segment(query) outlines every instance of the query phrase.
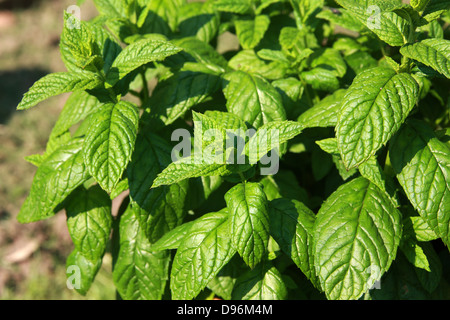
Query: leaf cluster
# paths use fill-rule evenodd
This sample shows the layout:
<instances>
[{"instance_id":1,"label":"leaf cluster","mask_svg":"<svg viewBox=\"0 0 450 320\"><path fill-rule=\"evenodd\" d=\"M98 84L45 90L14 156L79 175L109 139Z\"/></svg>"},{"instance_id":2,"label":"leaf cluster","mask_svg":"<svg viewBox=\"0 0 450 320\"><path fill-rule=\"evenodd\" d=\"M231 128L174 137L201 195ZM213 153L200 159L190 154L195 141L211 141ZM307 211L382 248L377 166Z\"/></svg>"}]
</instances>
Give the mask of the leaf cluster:
<instances>
[{"instance_id":1,"label":"leaf cluster","mask_svg":"<svg viewBox=\"0 0 450 320\"><path fill-rule=\"evenodd\" d=\"M17 109L26 110L53 96L71 92L49 139L45 153L27 157L37 168L30 192L18 216L20 222L27 223L49 218L64 208L74 249L66 264L78 267L82 275L76 288L82 295L88 291L107 251L113 255L113 282L121 299L203 299L217 296L223 299L444 299L450 298L450 88L450 0L413 0L409 5L397 0L307 0L211 0L190 3L184 0L93 0L100 14L90 21L80 21L66 12L59 49L67 71L48 75L37 81L24 96ZM175 133L181 129L189 133L189 147L180 152L181 141ZM239 48L221 49L224 36L235 37ZM112 212L112 201L121 194L125 195L118 212Z\"/></svg>"}]
</instances>

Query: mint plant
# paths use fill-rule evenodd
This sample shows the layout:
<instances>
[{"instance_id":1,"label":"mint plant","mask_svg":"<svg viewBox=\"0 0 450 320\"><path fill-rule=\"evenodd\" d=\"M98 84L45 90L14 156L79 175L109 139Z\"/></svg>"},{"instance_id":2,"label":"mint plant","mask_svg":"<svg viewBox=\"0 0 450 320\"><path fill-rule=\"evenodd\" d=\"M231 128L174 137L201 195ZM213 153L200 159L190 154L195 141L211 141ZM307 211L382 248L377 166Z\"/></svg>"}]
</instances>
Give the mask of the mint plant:
<instances>
[{"instance_id":1,"label":"mint plant","mask_svg":"<svg viewBox=\"0 0 450 320\"><path fill-rule=\"evenodd\" d=\"M100 14L90 21L82 21L65 12L60 48L67 72L49 74L36 82L24 96L17 109L26 110L53 96L71 92L49 139L45 153L27 157L37 168L30 192L17 218L22 224L47 219L64 209L74 249L67 259L69 281L81 295L89 291L106 251L112 253L114 284L120 299L361 299L448 299L450 295L450 128L450 39L450 0L383 1L343 0L215 0L188 3L184 0L93 0ZM239 49L218 50L226 33L238 41ZM117 213L112 214L112 201L122 194L126 195Z\"/></svg>"}]
</instances>

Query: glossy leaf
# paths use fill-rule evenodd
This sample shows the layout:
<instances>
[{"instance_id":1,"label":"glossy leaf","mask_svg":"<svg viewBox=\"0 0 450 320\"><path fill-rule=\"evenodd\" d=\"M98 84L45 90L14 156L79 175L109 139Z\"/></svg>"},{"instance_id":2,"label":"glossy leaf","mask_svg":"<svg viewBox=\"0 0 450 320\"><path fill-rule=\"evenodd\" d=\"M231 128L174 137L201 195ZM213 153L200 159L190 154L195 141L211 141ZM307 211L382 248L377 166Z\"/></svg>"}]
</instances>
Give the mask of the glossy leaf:
<instances>
[{"instance_id":1,"label":"glossy leaf","mask_svg":"<svg viewBox=\"0 0 450 320\"><path fill-rule=\"evenodd\" d=\"M378 0L372 1L362 1L338 0L337 3L343 6L347 10L352 13L353 16L379 37L383 41L392 46L400 46L407 42L407 36L410 26L408 19L404 18L392 10L398 5L393 1L391 2Z\"/></svg>"},{"instance_id":2,"label":"glossy leaf","mask_svg":"<svg viewBox=\"0 0 450 320\"><path fill-rule=\"evenodd\" d=\"M159 83L155 89L149 101L149 105L152 109L152 113L158 116L165 125L171 124L180 117L181 117L191 108L205 100L220 87L220 78L215 75L197 72L185 71L176 74L165 81Z\"/></svg>"},{"instance_id":3,"label":"glossy leaf","mask_svg":"<svg viewBox=\"0 0 450 320\"><path fill-rule=\"evenodd\" d=\"M181 244L184 239L187 235L191 227L194 223L194 221L190 221L178 226L170 231L166 233L156 242L152 246L152 251L160 251L170 249L177 249Z\"/></svg>"},{"instance_id":4,"label":"glossy leaf","mask_svg":"<svg viewBox=\"0 0 450 320\"><path fill-rule=\"evenodd\" d=\"M450 78L450 41L445 39L427 39L420 41L413 44L408 44L404 46L399 51L405 56L420 62L432 68L438 72L442 74L448 78Z\"/></svg>"},{"instance_id":5,"label":"glossy leaf","mask_svg":"<svg viewBox=\"0 0 450 320\"><path fill-rule=\"evenodd\" d=\"M226 193L225 198L231 219L230 223L231 225L230 229L233 245L239 254L250 268L254 268L266 255L269 238L269 220L267 203L267 199L261 184L244 182L237 185L232 188Z\"/></svg>"},{"instance_id":6,"label":"glossy leaf","mask_svg":"<svg viewBox=\"0 0 450 320\"><path fill-rule=\"evenodd\" d=\"M181 49L166 41L148 39L150 40L145 39L133 43L125 48L117 57L114 61L106 77L107 83L112 86L129 73L143 65L151 62L164 60L167 57L175 54L181 50Z\"/></svg>"},{"instance_id":7,"label":"glossy leaf","mask_svg":"<svg viewBox=\"0 0 450 320\"><path fill-rule=\"evenodd\" d=\"M228 211L222 211L220 212L207 214L196 220L190 227L189 232L184 238L177 250L173 263L171 274L171 288L173 300L183 299L183 300L195 298L200 292L217 274L221 269L233 256L236 252L231 243L231 238L229 232Z\"/></svg>"},{"instance_id":8,"label":"glossy leaf","mask_svg":"<svg viewBox=\"0 0 450 320\"><path fill-rule=\"evenodd\" d=\"M61 36L60 47L61 55L67 69L72 72L82 71L91 61L90 58L96 55L100 56L101 53L98 46L94 45L95 41L92 33L90 29L91 25L83 21L78 20L78 18L65 12L64 17L64 28Z\"/></svg>"},{"instance_id":9,"label":"glossy leaf","mask_svg":"<svg viewBox=\"0 0 450 320\"><path fill-rule=\"evenodd\" d=\"M391 69L379 67L366 70L357 76L343 98L336 128L336 136L338 140L338 147L343 161L347 169L356 167L373 155L390 139L404 121L414 106L418 98L418 84L411 75L404 73L397 74Z\"/></svg>"},{"instance_id":10,"label":"glossy leaf","mask_svg":"<svg viewBox=\"0 0 450 320\"><path fill-rule=\"evenodd\" d=\"M104 190L110 192L115 188L131 158L132 153L136 139L139 116L136 108L133 104L123 101L116 103L108 103L103 105L93 117L92 121L83 146L84 161L89 172L96 180Z\"/></svg>"},{"instance_id":11,"label":"glossy leaf","mask_svg":"<svg viewBox=\"0 0 450 320\"><path fill-rule=\"evenodd\" d=\"M97 258L93 260L87 259L85 256L75 249L67 258L66 262L67 278L66 284L68 288L72 288L82 295L86 295L93 283L97 274L101 267L102 263L101 258Z\"/></svg>"},{"instance_id":12,"label":"glossy leaf","mask_svg":"<svg viewBox=\"0 0 450 320\"><path fill-rule=\"evenodd\" d=\"M232 300L282 300L286 298L287 294L287 289L279 270L269 262L259 263L253 270L247 272L237 279L237 280L232 293Z\"/></svg>"},{"instance_id":13,"label":"glossy leaf","mask_svg":"<svg viewBox=\"0 0 450 320\"><path fill-rule=\"evenodd\" d=\"M401 215L387 195L376 186L361 176L342 185L327 199L318 212L314 228L314 262L317 274L322 288L329 299L358 299L387 271L395 258L401 235Z\"/></svg>"},{"instance_id":14,"label":"glossy leaf","mask_svg":"<svg viewBox=\"0 0 450 320\"><path fill-rule=\"evenodd\" d=\"M245 49L252 49L256 47L264 36L264 35L268 28L270 23L269 17L265 15L257 15L254 20L236 20L235 25L237 36L241 45Z\"/></svg>"},{"instance_id":15,"label":"glossy leaf","mask_svg":"<svg viewBox=\"0 0 450 320\"><path fill-rule=\"evenodd\" d=\"M144 231L139 223L139 218L132 208L128 207L124 214L120 217L119 230L119 248L116 260L113 269L113 279L119 294L124 300L156 300L161 299L164 293L169 273L169 268L170 256L167 251L153 252L151 248L151 244L145 236Z\"/></svg>"},{"instance_id":16,"label":"glossy leaf","mask_svg":"<svg viewBox=\"0 0 450 320\"><path fill-rule=\"evenodd\" d=\"M171 162L171 146L164 140L155 134L150 133L148 129L143 129L138 135L136 142L136 146L127 170L128 183L130 192L130 198L138 208L135 209L138 214L145 233L150 241L154 242L167 232L180 225L185 213L184 206L184 202L187 192L187 182L182 182L167 186L155 189L150 189L156 176Z\"/></svg>"},{"instance_id":17,"label":"glossy leaf","mask_svg":"<svg viewBox=\"0 0 450 320\"><path fill-rule=\"evenodd\" d=\"M94 186L88 189L79 188L72 193L69 201L66 206L67 222L69 233L77 251L91 261L95 261L102 258L105 251L110 235L112 223L111 206L111 201L108 195L98 186Z\"/></svg>"},{"instance_id":18,"label":"glossy leaf","mask_svg":"<svg viewBox=\"0 0 450 320\"><path fill-rule=\"evenodd\" d=\"M271 150L276 149L280 154L281 145L300 134L304 127L300 123L293 121L289 121L273 121L261 126L251 138L246 146L246 153L249 157L251 164L259 160Z\"/></svg>"},{"instance_id":19,"label":"glossy leaf","mask_svg":"<svg viewBox=\"0 0 450 320\"><path fill-rule=\"evenodd\" d=\"M411 203L421 216L437 235L448 245L450 244L450 184L449 180L450 166L450 149L448 145L442 142L436 137L434 133L425 123L418 121L408 121L408 123L398 134L393 142L390 149L392 165L399 181L408 198Z\"/></svg>"},{"instance_id":20,"label":"glossy leaf","mask_svg":"<svg viewBox=\"0 0 450 320\"><path fill-rule=\"evenodd\" d=\"M22 206L18 216L19 222L24 223L32 222L45 219L54 215L58 207L66 198L70 193L83 183L90 177L84 164L82 151L83 139L74 139L56 150L41 163L34 177L30 192L27 198Z\"/></svg>"},{"instance_id":21,"label":"glossy leaf","mask_svg":"<svg viewBox=\"0 0 450 320\"><path fill-rule=\"evenodd\" d=\"M330 95L327 96L317 103L311 108L307 110L299 116L297 121L305 127L329 127L336 126L338 118L342 100L346 92L344 89L339 89L339 90Z\"/></svg>"},{"instance_id":22,"label":"glossy leaf","mask_svg":"<svg viewBox=\"0 0 450 320\"><path fill-rule=\"evenodd\" d=\"M280 246L281 250L289 256L308 278L317 286L318 284L315 272L312 249L313 245L313 231L315 219L315 214L303 204L297 200L279 199L269 202L270 232Z\"/></svg>"},{"instance_id":23,"label":"glossy leaf","mask_svg":"<svg viewBox=\"0 0 450 320\"><path fill-rule=\"evenodd\" d=\"M285 112L280 95L272 85L262 78L258 76L249 74L241 71L236 71L225 75L224 92L227 102L227 108L229 112L237 115L257 128L266 123L271 121L286 120Z\"/></svg>"},{"instance_id":24,"label":"glossy leaf","mask_svg":"<svg viewBox=\"0 0 450 320\"><path fill-rule=\"evenodd\" d=\"M35 82L29 90L23 97L23 98L17 107L18 110L26 110L51 97L72 91L92 89L100 85L102 82L101 78L96 74L89 72L80 72L74 73L60 72L58 73L52 73Z\"/></svg>"},{"instance_id":25,"label":"glossy leaf","mask_svg":"<svg viewBox=\"0 0 450 320\"><path fill-rule=\"evenodd\" d=\"M234 13L243 14L250 10L251 9L252 1L250 0L219 0L214 2L214 6L217 10L226 12L230 12Z\"/></svg>"}]
</instances>

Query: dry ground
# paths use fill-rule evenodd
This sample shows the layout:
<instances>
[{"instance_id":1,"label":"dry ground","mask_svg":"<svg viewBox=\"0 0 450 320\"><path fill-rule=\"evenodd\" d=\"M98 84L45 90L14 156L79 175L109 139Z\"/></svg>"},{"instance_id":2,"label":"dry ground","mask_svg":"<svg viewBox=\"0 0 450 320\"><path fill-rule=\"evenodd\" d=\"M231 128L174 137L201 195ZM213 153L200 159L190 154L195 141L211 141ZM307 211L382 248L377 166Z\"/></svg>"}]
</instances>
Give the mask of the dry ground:
<instances>
[{"instance_id":1,"label":"dry ground","mask_svg":"<svg viewBox=\"0 0 450 320\"><path fill-rule=\"evenodd\" d=\"M22 96L35 81L44 75L52 72L65 71L64 66L59 56L59 38L62 28L63 11L77 0L0 0L0 299L79 299L83 297L65 286L65 259L73 248L67 230L64 214L58 214L54 218L37 223L22 225L16 221L16 216L27 194L35 172L35 167L25 161L24 157L31 154L43 152L50 132L68 95L62 95L51 99L28 111L14 111ZM105 256L105 269L100 272L93 288L86 298L93 299L110 299L114 297L110 275L110 256ZM88 0L81 8L82 19L88 19L97 13Z\"/></svg>"}]
</instances>

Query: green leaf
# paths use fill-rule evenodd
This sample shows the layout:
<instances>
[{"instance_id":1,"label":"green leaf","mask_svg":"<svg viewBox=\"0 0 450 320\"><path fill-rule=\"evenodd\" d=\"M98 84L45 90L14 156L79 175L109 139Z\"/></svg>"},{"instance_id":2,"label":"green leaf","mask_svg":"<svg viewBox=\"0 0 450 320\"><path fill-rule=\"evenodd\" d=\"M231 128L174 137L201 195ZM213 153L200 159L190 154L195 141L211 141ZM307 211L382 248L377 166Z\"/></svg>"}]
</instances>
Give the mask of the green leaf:
<instances>
[{"instance_id":1,"label":"green leaf","mask_svg":"<svg viewBox=\"0 0 450 320\"><path fill-rule=\"evenodd\" d=\"M168 57L164 62L172 67L180 68L186 62L197 62L202 64L211 70L217 71L218 74L225 72L227 65L227 60L210 45L194 37L185 37L187 38L175 39L171 43L184 50L173 56Z\"/></svg>"},{"instance_id":2,"label":"green leaf","mask_svg":"<svg viewBox=\"0 0 450 320\"><path fill-rule=\"evenodd\" d=\"M286 26L281 29L278 40L281 46L282 50L286 52L297 60L295 61L298 62L306 58L314 52L310 49L318 48L317 40L314 34L308 32L306 28L299 29L295 27L290 26Z\"/></svg>"},{"instance_id":3,"label":"green leaf","mask_svg":"<svg viewBox=\"0 0 450 320\"><path fill-rule=\"evenodd\" d=\"M123 300L157 300L161 299L164 293L169 273L170 254L166 251L154 252L151 247L151 244L145 236L144 231L139 223L139 218L132 208L128 207L124 214L120 217L119 228L119 249L117 257L113 267L113 280L118 292Z\"/></svg>"},{"instance_id":4,"label":"green leaf","mask_svg":"<svg viewBox=\"0 0 450 320\"><path fill-rule=\"evenodd\" d=\"M182 71L177 73L173 76L164 81L158 83L148 103L151 109L152 114L159 117L165 125L171 124L180 117L184 115L189 109L206 100L209 96L220 88L220 78L215 75L203 73L186 71Z\"/></svg>"},{"instance_id":5,"label":"green leaf","mask_svg":"<svg viewBox=\"0 0 450 320\"><path fill-rule=\"evenodd\" d=\"M368 69L373 68L378 66L378 62L370 53L363 51L356 51L348 55L344 58L350 69L348 73L354 72L355 76L362 72ZM389 57L385 57L387 64L395 70L399 69L399 64Z\"/></svg>"},{"instance_id":6,"label":"green leaf","mask_svg":"<svg viewBox=\"0 0 450 320\"><path fill-rule=\"evenodd\" d=\"M193 112L194 128L194 147L193 154L180 159L169 164L156 178L153 183L152 189L162 185L168 185L185 180L185 179L203 176L219 176L228 175L234 172L227 164L227 160L225 156L226 139L225 128L218 124L214 119L199 113ZM208 141L207 137L214 138Z\"/></svg>"},{"instance_id":7,"label":"green leaf","mask_svg":"<svg viewBox=\"0 0 450 320\"><path fill-rule=\"evenodd\" d=\"M345 75L347 71L347 67L346 63L341 54L338 50L331 48L327 48L318 50L312 54L309 58L310 62L310 66L313 68L323 68L332 71L336 76L341 78Z\"/></svg>"},{"instance_id":8,"label":"green leaf","mask_svg":"<svg viewBox=\"0 0 450 320\"><path fill-rule=\"evenodd\" d=\"M420 268L425 270L431 273L429 262L426 255L423 250L422 246L418 242L411 239L406 239L401 242L400 247L402 251L406 257L416 268Z\"/></svg>"},{"instance_id":9,"label":"green leaf","mask_svg":"<svg viewBox=\"0 0 450 320\"><path fill-rule=\"evenodd\" d=\"M248 12L251 8L252 4L252 0L218 0L214 2L214 8L219 11L229 12L234 13L243 14Z\"/></svg>"},{"instance_id":10,"label":"green leaf","mask_svg":"<svg viewBox=\"0 0 450 320\"><path fill-rule=\"evenodd\" d=\"M251 74L256 74L260 76L270 80L275 79L279 79L284 77L287 71L288 64L284 62L276 61L272 61L268 62L264 61L252 50L243 50L240 51L230 59L228 63L231 68L237 71L239 70Z\"/></svg>"},{"instance_id":11,"label":"green leaf","mask_svg":"<svg viewBox=\"0 0 450 320\"><path fill-rule=\"evenodd\" d=\"M270 233L279 245L282 251L290 257L312 283L317 287L318 283L314 268L313 254L312 250L313 246L313 231L315 218L315 214L303 204L296 200L281 199L272 200L269 204Z\"/></svg>"},{"instance_id":12,"label":"green leaf","mask_svg":"<svg viewBox=\"0 0 450 320\"><path fill-rule=\"evenodd\" d=\"M450 79L450 40L442 39L427 39L420 41L413 44L408 44L404 46L400 49L401 54L409 58L413 59L430 67Z\"/></svg>"},{"instance_id":13,"label":"green leaf","mask_svg":"<svg viewBox=\"0 0 450 320\"><path fill-rule=\"evenodd\" d=\"M171 249L177 249L181 245L188 233L192 225L194 224L195 220L193 221L187 222L180 225L166 233L157 241L152 245L152 251L159 251Z\"/></svg>"},{"instance_id":14,"label":"green leaf","mask_svg":"<svg viewBox=\"0 0 450 320\"><path fill-rule=\"evenodd\" d=\"M307 107L306 103L304 103L302 99L305 88L304 84L296 78L292 77L284 77L284 78L276 80L271 83L276 89L282 97L283 105L286 111L286 115L287 119L294 119L298 117Z\"/></svg>"},{"instance_id":15,"label":"green leaf","mask_svg":"<svg viewBox=\"0 0 450 320\"><path fill-rule=\"evenodd\" d=\"M324 151L332 156L332 160L334 163L341 177L345 181L352 176L357 172L357 167L350 170L347 170L344 165L340 156L336 138L328 138L322 140L316 141L316 144ZM370 167L366 169L367 173L366 176L370 176L370 174L375 175L377 174L376 170ZM364 171L361 168L367 163L363 163L360 167L360 171ZM370 161L370 157L368 161Z\"/></svg>"},{"instance_id":16,"label":"green leaf","mask_svg":"<svg viewBox=\"0 0 450 320\"><path fill-rule=\"evenodd\" d=\"M343 99L336 128L336 135L341 156L346 168L350 169L358 166L365 161L384 145L400 127L417 101L419 88L417 83L411 75L404 73L397 74L391 69L377 67L361 73L355 78Z\"/></svg>"},{"instance_id":17,"label":"green leaf","mask_svg":"<svg viewBox=\"0 0 450 320\"><path fill-rule=\"evenodd\" d=\"M270 22L270 18L265 15L257 15L254 20L236 20L235 23L236 33L238 38L241 45L244 49L253 49L259 44L263 37L269 27Z\"/></svg>"},{"instance_id":18,"label":"green leaf","mask_svg":"<svg viewBox=\"0 0 450 320\"><path fill-rule=\"evenodd\" d=\"M194 158L201 158L201 161L206 161L212 163L224 163L226 159L225 158L224 148L226 147L225 142L227 137L226 134L227 129L224 127L227 123L220 123L213 118L203 114L192 111L194 126ZM233 120L235 123L236 116L234 114L232 119L230 116L229 120ZM220 116L215 118L220 121L221 117ZM233 123L228 123L229 126L231 124L236 125Z\"/></svg>"},{"instance_id":19,"label":"green leaf","mask_svg":"<svg viewBox=\"0 0 450 320\"><path fill-rule=\"evenodd\" d=\"M358 168L361 175L373 183L382 190L386 192L385 179L385 175L383 170L379 164L376 157L375 156L371 156L367 161L361 164Z\"/></svg>"},{"instance_id":20,"label":"green leaf","mask_svg":"<svg viewBox=\"0 0 450 320\"><path fill-rule=\"evenodd\" d=\"M232 300L232 292L237 279L241 274L247 270L247 267L243 264L241 259L236 254L220 271L213 280L208 283L207 288L214 292L217 295L225 300Z\"/></svg>"},{"instance_id":21,"label":"green leaf","mask_svg":"<svg viewBox=\"0 0 450 320\"><path fill-rule=\"evenodd\" d=\"M84 69L92 62L93 62L91 58L97 55L99 58L101 54L99 47L94 45L95 43L89 24L84 21L81 21L73 15L66 12L64 14L64 26L61 37L60 44L60 48L61 56L67 69L72 72L82 71ZM100 59L100 68L103 63L101 57Z\"/></svg>"},{"instance_id":22,"label":"green leaf","mask_svg":"<svg viewBox=\"0 0 450 320\"><path fill-rule=\"evenodd\" d=\"M117 57L114 61L106 77L106 82L112 86L125 76L141 66L151 62L164 60L167 57L177 53L182 50L168 41L148 39L144 39L135 42L126 47Z\"/></svg>"},{"instance_id":23,"label":"green leaf","mask_svg":"<svg viewBox=\"0 0 450 320\"><path fill-rule=\"evenodd\" d=\"M439 238L436 234L430 227L426 221L425 219L420 216L411 216L413 217L408 217L411 219L412 227L414 230L415 236L418 241L422 241L423 242L435 240Z\"/></svg>"},{"instance_id":24,"label":"green leaf","mask_svg":"<svg viewBox=\"0 0 450 320\"><path fill-rule=\"evenodd\" d=\"M250 160L250 163L255 163L271 150L278 150L278 154L280 154L280 146L291 139L300 134L304 127L298 122L285 120L286 121L273 121L262 125L250 139L245 148L246 152Z\"/></svg>"},{"instance_id":25,"label":"green leaf","mask_svg":"<svg viewBox=\"0 0 450 320\"><path fill-rule=\"evenodd\" d=\"M409 21L391 10L399 6L395 1L381 1L383 0L367 1L336 0L336 2L352 13L352 15L378 36L383 41L392 46L400 46L407 42L407 35L411 26L409 25Z\"/></svg>"},{"instance_id":26,"label":"green leaf","mask_svg":"<svg viewBox=\"0 0 450 320\"><path fill-rule=\"evenodd\" d=\"M72 288L82 295L86 295L91 286L94 281L97 274L101 267L102 263L102 259L98 258L91 260L75 249L66 259L67 281L68 288Z\"/></svg>"},{"instance_id":27,"label":"green leaf","mask_svg":"<svg viewBox=\"0 0 450 320\"><path fill-rule=\"evenodd\" d=\"M146 236L152 242L156 241L167 232L180 225L184 216L184 202L187 192L187 182L177 183L170 186L165 186L161 188L151 189L153 182L156 177L171 161L171 145L160 137L152 133L147 128L140 131L137 138L134 151L129 165L127 169L127 175L129 183L130 197L134 205L139 206L135 210L138 214Z\"/></svg>"},{"instance_id":28,"label":"green leaf","mask_svg":"<svg viewBox=\"0 0 450 320\"><path fill-rule=\"evenodd\" d=\"M125 3L125 1L121 0L93 0L94 3L96 7L100 14L112 17L120 17L127 18Z\"/></svg>"},{"instance_id":29,"label":"green leaf","mask_svg":"<svg viewBox=\"0 0 450 320\"><path fill-rule=\"evenodd\" d=\"M431 0L411 0L410 3L410 4L416 11L420 12L424 10L427 5L430 1Z\"/></svg>"},{"instance_id":30,"label":"green leaf","mask_svg":"<svg viewBox=\"0 0 450 320\"><path fill-rule=\"evenodd\" d=\"M231 295L232 300L283 300L287 298L287 288L279 270L268 261L264 261L256 266L253 270L248 271L238 278L233 289L232 296Z\"/></svg>"},{"instance_id":31,"label":"green leaf","mask_svg":"<svg viewBox=\"0 0 450 320\"><path fill-rule=\"evenodd\" d=\"M364 178L360 177L342 185L327 199L318 212L314 229L314 262L320 283L328 299L357 299L369 289L388 269L395 257L401 234L401 215L387 195L376 186Z\"/></svg>"},{"instance_id":32,"label":"green leaf","mask_svg":"<svg viewBox=\"0 0 450 320\"><path fill-rule=\"evenodd\" d=\"M344 28L352 31L359 32L363 29L363 24L357 19L353 16L351 12L342 8L338 9L334 8L331 10L325 9L317 14L316 17L322 19L329 21Z\"/></svg>"},{"instance_id":33,"label":"green leaf","mask_svg":"<svg viewBox=\"0 0 450 320\"><path fill-rule=\"evenodd\" d=\"M315 142L324 151L330 154L337 170L342 179L346 181L358 171L356 167L350 170L347 170L344 165L340 156L337 144L337 138L328 138L321 140ZM367 173L365 171L365 177L373 177L369 175L371 174L375 176L377 173L375 168L370 167L366 169ZM360 171L364 171L361 168L367 163L363 163L360 167ZM370 157L368 161L370 161Z\"/></svg>"},{"instance_id":34,"label":"green leaf","mask_svg":"<svg viewBox=\"0 0 450 320\"><path fill-rule=\"evenodd\" d=\"M155 0L151 1L143 0L138 0L140 8L143 8L138 18L137 24L142 34L155 33L167 35L171 35L171 31L175 31L177 26L177 21L179 8L186 4L186 0Z\"/></svg>"},{"instance_id":35,"label":"green leaf","mask_svg":"<svg viewBox=\"0 0 450 320\"><path fill-rule=\"evenodd\" d=\"M434 293L438 287L442 285L443 266L440 258L431 243L421 243L421 247L423 255L419 258L422 260L419 264L424 264L420 267L416 266L415 271L420 282L423 288L429 293ZM428 265L429 270L425 269Z\"/></svg>"},{"instance_id":36,"label":"green leaf","mask_svg":"<svg viewBox=\"0 0 450 320\"><path fill-rule=\"evenodd\" d=\"M300 186L297 180L293 171L287 170L279 170L276 175L271 176L271 175L266 176L260 181L263 185L266 196L269 201L280 198L294 199L305 203L309 200L308 195L306 190Z\"/></svg>"},{"instance_id":37,"label":"green leaf","mask_svg":"<svg viewBox=\"0 0 450 320\"><path fill-rule=\"evenodd\" d=\"M88 179L89 175L83 162L82 148L83 144L83 140L79 139L74 139L56 150L43 161L39 166L34 177L29 195L22 206L17 218L20 223L27 223L45 219L52 216L56 213L58 207L69 194Z\"/></svg>"},{"instance_id":38,"label":"green leaf","mask_svg":"<svg viewBox=\"0 0 450 320\"><path fill-rule=\"evenodd\" d=\"M424 10L422 14L425 19L429 22L439 18L442 14L450 9L450 1L446 0L430 0Z\"/></svg>"},{"instance_id":39,"label":"green leaf","mask_svg":"<svg viewBox=\"0 0 450 320\"><path fill-rule=\"evenodd\" d=\"M448 246L450 245L450 155L450 147L445 143L440 141L432 130L423 122L410 120L398 134L392 142L390 150L390 156L392 164L398 179L410 202L421 216L438 236L442 238L443 242Z\"/></svg>"},{"instance_id":40,"label":"green leaf","mask_svg":"<svg viewBox=\"0 0 450 320\"><path fill-rule=\"evenodd\" d=\"M53 129L51 134L56 136L61 134L70 129L74 125L78 123L83 120L95 111L100 104L99 100L95 96L90 94L82 90L78 90L80 91L73 92L67 100L63 108Z\"/></svg>"},{"instance_id":41,"label":"green leaf","mask_svg":"<svg viewBox=\"0 0 450 320\"><path fill-rule=\"evenodd\" d=\"M259 14L264 10L271 6L273 4L281 4L284 2L286 2L286 0L262 0L257 8L256 7L255 14Z\"/></svg>"},{"instance_id":42,"label":"green leaf","mask_svg":"<svg viewBox=\"0 0 450 320\"><path fill-rule=\"evenodd\" d=\"M69 129L76 124L85 119L90 115L95 112L100 103L96 97L82 90L74 91L67 100L53 128L46 146L46 155L50 154L64 143L71 139L71 135Z\"/></svg>"},{"instance_id":43,"label":"green leaf","mask_svg":"<svg viewBox=\"0 0 450 320\"><path fill-rule=\"evenodd\" d=\"M324 151L330 154L337 155L339 155L339 151L337 145L337 139L335 138L329 138L325 139L316 141L316 144Z\"/></svg>"},{"instance_id":44,"label":"green leaf","mask_svg":"<svg viewBox=\"0 0 450 320\"><path fill-rule=\"evenodd\" d=\"M212 10L212 5L209 3L192 2L182 7L178 11L178 27L182 37L194 36L203 41L208 43L215 37L219 29L220 19L219 13Z\"/></svg>"},{"instance_id":45,"label":"green leaf","mask_svg":"<svg viewBox=\"0 0 450 320\"><path fill-rule=\"evenodd\" d=\"M443 28L440 23L439 20L433 20L433 21L424 26L420 28L420 31L427 33L429 38L444 39L444 32Z\"/></svg>"},{"instance_id":46,"label":"green leaf","mask_svg":"<svg viewBox=\"0 0 450 320\"><path fill-rule=\"evenodd\" d=\"M225 129L228 130L240 130L244 131L248 129L245 123L241 118L234 114L228 112L224 112L215 110L208 110L206 111L205 111L204 115L214 120L220 127Z\"/></svg>"},{"instance_id":47,"label":"green leaf","mask_svg":"<svg viewBox=\"0 0 450 320\"><path fill-rule=\"evenodd\" d=\"M230 213L231 225L230 231L233 245L244 260L247 265L253 268L266 257L269 238L269 221L267 199L261 183L251 183L243 182L230 189L225 195L225 200Z\"/></svg>"},{"instance_id":48,"label":"green leaf","mask_svg":"<svg viewBox=\"0 0 450 320\"><path fill-rule=\"evenodd\" d=\"M283 106L281 97L277 90L269 83L264 79L256 75L251 75L241 71L235 71L225 75L224 94L227 100L227 108L229 112L237 115L249 123L256 128L268 122L286 119L285 111Z\"/></svg>"},{"instance_id":49,"label":"green leaf","mask_svg":"<svg viewBox=\"0 0 450 320\"><path fill-rule=\"evenodd\" d=\"M221 269L233 256L236 252L231 243L229 228L228 212L224 210L219 212L207 214L198 219L190 226L188 234L184 237L175 255L171 272L171 284L172 298L178 300L180 299L187 300L195 298L217 274Z\"/></svg>"},{"instance_id":50,"label":"green leaf","mask_svg":"<svg viewBox=\"0 0 450 320\"><path fill-rule=\"evenodd\" d=\"M312 86L313 89L322 91L333 92L339 89L339 81L334 71L328 69L328 68L317 67L310 70L301 72L301 76L304 81Z\"/></svg>"},{"instance_id":51,"label":"green leaf","mask_svg":"<svg viewBox=\"0 0 450 320\"><path fill-rule=\"evenodd\" d=\"M105 191L112 192L119 181L131 157L134 147L136 138L139 116L137 109L132 103L124 101L120 101L116 103L105 103L93 117L92 121L83 146L84 161L89 172L96 180Z\"/></svg>"},{"instance_id":52,"label":"green leaf","mask_svg":"<svg viewBox=\"0 0 450 320\"><path fill-rule=\"evenodd\" d=\"M302 124L305 128L316 127L331 127L336 126L337 122L342 100L346 93L346 89L340 89L327 96L317 103L311 108L307 110L299 116L297 121Z\"/></svg>"},{"instance_id":53,"label":"green leaf","mask_svg":"<svg viewBox=\"0 0 450 320\"><path fill-rule=\"evenodd\" d=\"M122 49L113 37L104 27L104 19L95 19L88 22L78 20L75 16L65 14L64 28L61 36L60 47L61 57L68 71L73 72L88 70L97 73L102 71L108 72L113 61L121 51Z\"/></svg>"},{"instance_id":54,"label":"green leaf","mask_svg":"<svg viewBox=\"0 0 450 320\"><path fill-rule=\"evenodd\" d=\"M111 209L111 201L108 195L100 188L96 185L88 189L82 188L76 189L71 195L68 202L65 206L67 217L67 226L72 240L77 251L91 261L95 261L103 257L110 234L112 222Z\"/></svg>"},{"instance_id":55,"label":"green leaf","mask_svg":"<svg viewBox=\"0 0 450 320\"><path fill-rule=\"evenodd\" d=\"M50 73L34 83L27 93L23 97L17 108L19 110L26 110L51 97L72 91L92 89L100 85L103 81L96 74L88 72L78 72L76 73L61 72L57 73Z\"/></svg>"},{"instance_id":56,"label":"green leaf","mask_svg":"<svg viewBox=\"0 0 450 320\"><path fill-rule=\"evenodd\" d=\"M291 62L284 52L280 50L264 49L266 48L259 50L258 49L257 56L262 59L270 61L276 61L288 64L292 63Z\"/></svg>"},{"instance_id":57,"label":"green leaf","mask_svg":"<svg viewBox=\"0 0 450 320\"><path fill-rule=\"evenodd\" d=\"M158 187L162 185L170 185L181 181L190 178L204 176L220 176L227 175L232 173L225 164L221 163L213 163L206 161L196 162L195 157L187 157L172 163L161 172L153 182L152 188Z\"/></svg>"},{"instance_id":58,"label":"green leaf","mask_svg":"<svg viewBox=\"0 0 450 320\"><path fill-rule=\"evenodd\" d=\"M101 22L101 18L99 21L93 20L89 26L95 43L93 46L98 46L98 51L103 60L103 72L107 74L112 64L115 59L120 53L122 51L122 47L118 44L116 40L110 32L108 32Z\"/></svg>"}]
</instances>

